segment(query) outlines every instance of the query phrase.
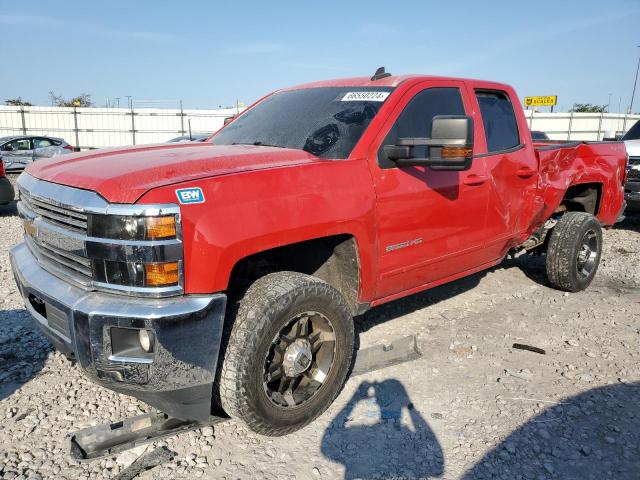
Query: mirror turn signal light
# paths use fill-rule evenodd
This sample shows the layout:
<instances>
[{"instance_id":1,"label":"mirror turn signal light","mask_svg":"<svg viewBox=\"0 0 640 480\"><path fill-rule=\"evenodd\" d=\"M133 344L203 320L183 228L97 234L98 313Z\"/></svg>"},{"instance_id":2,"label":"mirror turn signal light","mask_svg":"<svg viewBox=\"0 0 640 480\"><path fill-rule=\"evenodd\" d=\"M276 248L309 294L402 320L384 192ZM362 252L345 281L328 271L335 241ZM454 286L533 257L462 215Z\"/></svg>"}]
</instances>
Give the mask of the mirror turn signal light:
<instances>
[{"instance_id":1,"label":"mirror turn signal light","mask_svg":"<svg viewBox=\"0 0 640 480\"><path fill-rule=\"evenodd\" d=\"M177 285L179 282L179 262L169 262L165 263L149 263L144 265L145 271L145 285L151 287L157 287Z\"/></svg>"},{"instance_id":2,"label":"mirror turn signal light","mask_svg":"<svg viewBox=\"0 0 640 480\"><path fill-rule=\"evenodd\" d=\"M146 218L146 238L153 239L175 238L177 236L176 221L175 216L171 215L170 216L150 217Z\"/></svg>"},{"instance_id":3,"label":"mirror turn signal light","mask_svg":"<svg viewBox=\"0 0 640 480\"><path fill-rule=\"evenodd\" d=\"M447 146L441 148L441 157L449 159L460 158L471 158L473 155L473 151L472 147L445 147Z\"/></svg>"}]
</instances>

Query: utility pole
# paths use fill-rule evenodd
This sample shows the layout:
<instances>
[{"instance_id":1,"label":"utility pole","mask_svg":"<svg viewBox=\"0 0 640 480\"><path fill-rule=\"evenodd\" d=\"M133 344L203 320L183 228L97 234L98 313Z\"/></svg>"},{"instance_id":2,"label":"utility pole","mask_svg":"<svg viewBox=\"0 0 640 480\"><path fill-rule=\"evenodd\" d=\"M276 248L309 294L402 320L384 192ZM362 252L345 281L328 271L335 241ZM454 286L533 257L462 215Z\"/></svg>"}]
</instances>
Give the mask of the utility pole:
<instances>
[{"instance_id":1,"label":"utility pole","mask_svg":"<svg viewBox=\"0 0 640 480\"><path fill-rule=\"evenodd\" d=\"M632 93L631 100L629 106L628 113L631 114L634 100L635 94L638 78L638 74L640 70L640 56L639 54L635 78ZM640 44L636 47L640 48Z\"/></svg>"},{"instance_id":2,"label":"utility pole","mask_svg":"<svg viewBox=\"0 0 640 480\"><path fill-rule=\"evenodd\" d=\"M610 113L610 109L612 93L608 93L608 100L607 109L607 113Z\"/></svg>"}]
</instances>

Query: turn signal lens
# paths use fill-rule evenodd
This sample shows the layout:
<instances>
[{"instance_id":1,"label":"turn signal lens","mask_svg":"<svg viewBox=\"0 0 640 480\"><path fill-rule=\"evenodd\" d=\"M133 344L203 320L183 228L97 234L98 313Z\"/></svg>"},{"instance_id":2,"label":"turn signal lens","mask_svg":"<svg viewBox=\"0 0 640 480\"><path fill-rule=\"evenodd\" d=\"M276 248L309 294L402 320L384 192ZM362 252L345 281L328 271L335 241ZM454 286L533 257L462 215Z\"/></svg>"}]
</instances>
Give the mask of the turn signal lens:
<instances>
[{"instance_id":1,"label":"turn signal lens","mask_svg":"<svg viewBox=\"0 0 640 480\"><path fill-rule=\"evenodd\" d=\"M171 215L172 216L154 217L150 217L146 219L146 237L149 239L155 239L174 238L177 236L175 216Z\"/></svg>"},{"instance_id":2,"label":"turn signal lens","mask_svg":"<svg viewBox=\"0 0 640 480\"><path fill-rule=\"evenodd\" d=\"M441 152L441 157L449 159L458 158L469 158L473 156L473 149L470 147L442 147Z\"/></svg>"},{"instance_id":3,"label":"turn signal lens","mask_svg":"<svg viewBox=\"0 0 640 480\"><path fill-rule=\"evenodd\" d=\"M177 285L179 282L179 262L169 262L167 263L149 263L144 265L145 271L145 285L149 287L157 287Z\"/></svg>"}]
</instances>

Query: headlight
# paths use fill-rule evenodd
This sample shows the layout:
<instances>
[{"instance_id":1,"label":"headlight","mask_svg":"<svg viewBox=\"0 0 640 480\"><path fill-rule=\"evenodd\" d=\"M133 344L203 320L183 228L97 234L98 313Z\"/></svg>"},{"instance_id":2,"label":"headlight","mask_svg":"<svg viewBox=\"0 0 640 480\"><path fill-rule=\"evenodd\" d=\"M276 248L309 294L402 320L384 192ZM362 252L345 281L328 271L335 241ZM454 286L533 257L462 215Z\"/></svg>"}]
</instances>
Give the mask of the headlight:
<instances>
[{"instance_id":1,"label":"headlight","mask_svg":"<svg viewBox=\"0 0 640 480\"><path fill-rule=\"evenodd\" d=\"M113 215L103 215L95 214L89 216L88 223L88 233L90 237L94 237L121 240L162 240L176 238L177 234L176 218L175 215L148 217L140 217Z\"/></svg>"},{"instance_id":2,"label":"headlight","mask_svg":"<svg viewBox=\"0 0 640 480\"><path fill-rule=\"evenodd\" d=\"M91 261L94 280L101 283L121 286L158 288L161 287L174 287L180 285L182 265L180 261L147 263L135 262L121 262L95 259Z\"/></svg>"},{"instance_id":3,"label":"headlight","mask_svg":"<svg viewBox=\"0 0 640 480\"><path fill-rule=\"evenodd\" d=\"M103 251L91 260L91 265L94 281L104 284L123 287L147 288L180 287L182 282L182 254L176 254L175 245L181 245L177 215L148 216L132 216L101 214L89 214L87 230L90 238L99 239L125 241L125 245L114 245L110 248L118 248L121 254L117 255ZM140 256L134 252L147 252ZM123 258L123 251L130 252Z\"/></svg>"}]
</instances>

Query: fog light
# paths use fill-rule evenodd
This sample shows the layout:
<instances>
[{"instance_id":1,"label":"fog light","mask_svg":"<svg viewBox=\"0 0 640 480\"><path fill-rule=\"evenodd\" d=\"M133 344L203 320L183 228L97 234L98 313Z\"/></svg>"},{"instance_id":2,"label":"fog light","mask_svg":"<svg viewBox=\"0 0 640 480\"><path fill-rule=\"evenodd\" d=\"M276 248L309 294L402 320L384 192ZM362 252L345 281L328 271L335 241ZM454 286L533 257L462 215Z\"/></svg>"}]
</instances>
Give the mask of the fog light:
<instances>
[{"instance_id":1,"label":"fog light","mask_svg":"<svg viewBox=\"0 0 640 480\"><path fill-rule=\"evenodd\" d=\"M144 351L148 353L151 352L152 346L152 337L148 330L143 329L138 331L138 339L141 347Z\"/></svg>"}]
</instances>

